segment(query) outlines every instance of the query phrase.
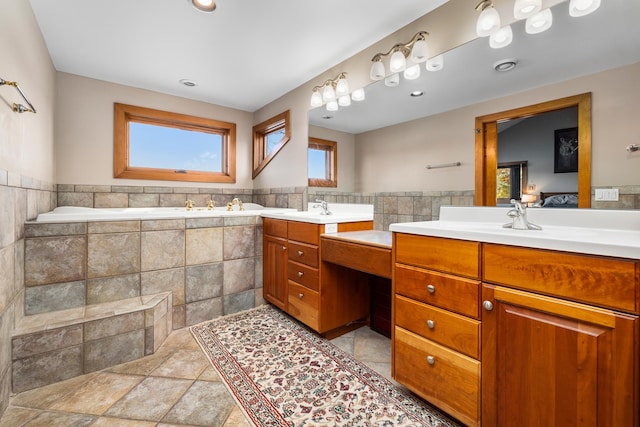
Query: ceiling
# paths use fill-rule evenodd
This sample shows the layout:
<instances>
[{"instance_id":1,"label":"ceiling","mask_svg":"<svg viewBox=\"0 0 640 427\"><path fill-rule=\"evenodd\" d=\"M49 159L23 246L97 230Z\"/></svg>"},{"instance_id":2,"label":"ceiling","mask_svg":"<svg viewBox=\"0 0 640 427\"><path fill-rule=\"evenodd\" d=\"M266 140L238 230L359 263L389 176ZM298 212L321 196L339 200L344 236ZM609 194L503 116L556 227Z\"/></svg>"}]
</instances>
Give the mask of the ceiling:
<instances>
[{"instance_id":1,"label":"ceiling","mask_svg":"<svg viewBox=\"0 0 640 427\"><path fill-rule=\"evenodd\" d=\"M605 0L596 12L580 18L571 18L568 13L568 2L553 6L553 25L548 31L534 35L525 34L523 20L512 25L514 37L513 44L501 49L490 49L487 38L480 38L445 53L443 70L436 72L427 72L423 68L421 78L411 81L402 79L398 87L385 87L382 81L369 85L366 89L366 100L334 112L328 112L322 107L310 111L309 120L311 124L356 134L402 122L443 112L515 93L640 61L640 0ZM502 59L516 59L518 64L514 70L500 73L494 70L493 65ZM423 90L425 95L417 98L409 97L410 91Z\"/></svg>"},{"instance_id":2,"label":"ceiling","mask_svg":"<svg viewBox=\"0 0 640 427\"><path fill-rule=\"evenodd\" d=\"M188 0L29 0L55 67L59 71L173 95L253 112L446 2L446 0L403 0L390 6L390 1L381 0L216 0L217 8L211 15L193 9ZM196 83L196 87L186 87L178 82L182 79L188 79Z\"/></svg>"}]
</instances>

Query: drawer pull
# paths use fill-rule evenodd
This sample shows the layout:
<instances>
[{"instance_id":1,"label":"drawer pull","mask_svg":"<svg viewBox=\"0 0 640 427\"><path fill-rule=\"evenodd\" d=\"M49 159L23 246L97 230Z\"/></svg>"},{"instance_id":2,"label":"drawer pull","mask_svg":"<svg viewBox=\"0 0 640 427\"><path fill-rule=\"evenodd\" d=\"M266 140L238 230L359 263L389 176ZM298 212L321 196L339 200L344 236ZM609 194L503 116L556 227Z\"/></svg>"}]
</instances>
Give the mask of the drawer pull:
<instances>
[{"instance_id":1,"label":"drawer pull","mask_svg":"<svg viewBox=\"0 0 640 427\"><path fill-rule=\"evenodd\" d=\"M303 251L298 250L300 251L298 251L298 256L303 256Z\"/></svg>"},{"instance_id":2,"label":"drawer pull","mask_svg":"<svg viewBox=\"0 0 640 427\"><path fill-rule=\"evenodd\" d=\"M430 294L434 294L435 292L435 286L431 284L427 285L427 290Z\"/></svg>"},{"instance_id":3,"label":"drawer pull","mask_svg":"<svg viewBox=\"0 0 640 427\"><path fill-rule=\"evenodd\" d=\"M435 358L434 357L429 355L426 359L428 364L430 365L434 365L435 361Z\"/></svg>"},{"instance_id":4,"label":"drawer pull","mask_svg":"<svg viewBox=\"0 0 640 427\"><path fill-rule=\"evenodd\" d=\"M303 293L299 293L298 297L300 298L298 299L302 299L304 295Z\"/></svg>"},{"instance_id":5,"label":"drawer pull","mask_svg":"<svg viewBox=\"0 0 640 427\"><path fill-rule=\"evenodd\" d=\"M430 320L426 320L428 321L426 322L429 329L434 329L435 325L435 322L433 320L429 319Z\"/></svg>"},{"instance_id":6,"label":"drawer pull","mask_svg":"<svg viewBox=\"0 0 640 427\"><path fill-rule=\"evenodd\" d=\"M300 271L298 273L298 277L303 277L304 273Z\"/></svg>"},{"instance_id":7,"label":"drawer pull","mask_svg":"<svg viewBox=\"0 0 640 427\"><path fill-rule=\"evenodd\" d=\"M492 302L488 300L486 300L483 302L483 306L486 311L492 311L494 307Z\"/></svg>"}]
</instances>

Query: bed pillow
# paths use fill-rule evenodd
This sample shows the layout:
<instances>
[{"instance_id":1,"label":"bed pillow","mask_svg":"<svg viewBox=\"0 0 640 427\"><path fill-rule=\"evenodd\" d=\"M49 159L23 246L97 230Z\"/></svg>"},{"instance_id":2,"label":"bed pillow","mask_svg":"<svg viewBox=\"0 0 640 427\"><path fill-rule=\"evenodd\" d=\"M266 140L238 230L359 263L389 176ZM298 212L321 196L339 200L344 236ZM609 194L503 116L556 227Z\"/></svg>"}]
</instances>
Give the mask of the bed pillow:
<instances>
[{"instance_id":1,"label":"bed pillow","mask_svg":"<svg viewBox=\"0 0 640 427\"><path fill-rule=\"evenodd\" d=\"M558 195L550 196L544 199L543 207L577 207L578 199L577 195L573 194L560 194Z\"/></svg>"}]
</instances>

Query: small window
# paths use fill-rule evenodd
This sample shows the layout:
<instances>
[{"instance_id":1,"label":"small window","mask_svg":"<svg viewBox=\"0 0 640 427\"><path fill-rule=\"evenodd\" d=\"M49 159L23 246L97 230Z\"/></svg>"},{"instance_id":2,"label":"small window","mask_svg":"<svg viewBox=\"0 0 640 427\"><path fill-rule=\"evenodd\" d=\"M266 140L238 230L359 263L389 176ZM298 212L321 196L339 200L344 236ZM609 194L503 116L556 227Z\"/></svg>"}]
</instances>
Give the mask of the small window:
<instances>
[{"instance_id":1,"label":"small window","mask_svg":"<svg viewBox=\"0 0 640 427\"><path fill-rule=\"evenodd\" d=\"M235 183L235 124L186 115L116 103L114 110L114 178L227 183Z\"/></svg>"},{"instance_id":2,"label":"small window","mask_svg":"<svg viewBox=\"0 0 640 427\"><path fill-rule=\"evenodd\" d=\"M497 175L497 186L496 190L497 196L497 204L510 204L510 200L513 199L520 200L523 193L523 189L527 188L527 180L528 176L527 169L527 161L523 161L517 162L502 163L498 164Z\"/></svg>"},{"instance_id":3,"label":"small window","mask_svg":"<svg viewBox=\"0 0 640 427\"><path fill-rule=\"evenodd\" d=\"M337 187L337 142L315 138L309 138L308 155L308 185L319 187Z\"/></svg>"},{"instance_id":4,"label":"small window","mask_svg":"<svg viewBox=\"0 0 640 427\"><path fill-rule=\"evenodd\" d=\"M254 179L275 156L279 151L290 139L290 127L289 110L284 112L261 123L253 127L253 177Z\"/></svg>"}]
</instances>

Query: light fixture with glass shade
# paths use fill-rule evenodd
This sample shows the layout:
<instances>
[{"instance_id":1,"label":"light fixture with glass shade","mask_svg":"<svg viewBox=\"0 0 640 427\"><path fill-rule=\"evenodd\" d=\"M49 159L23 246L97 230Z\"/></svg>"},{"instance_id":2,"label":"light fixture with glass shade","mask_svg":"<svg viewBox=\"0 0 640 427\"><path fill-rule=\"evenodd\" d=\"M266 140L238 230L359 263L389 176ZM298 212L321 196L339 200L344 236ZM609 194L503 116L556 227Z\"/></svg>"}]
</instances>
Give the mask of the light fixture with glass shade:
<instances>
[{"instance_id":1,"label":"light fixture with glass shade","mask_svg":"<svg viewBox=\"0 0 640 427\"><path fill-rule=\"evenodd\" d=\"M575 17L579 17L587 15L593 12L599 8L602 0L570 0L569 11L570 16Z\"/></svg>"},{"instance_id":2,"label":"light fixture with glass shade","mask_svg":"<svg viewBox=\"0 0 640 427\"><path fill-rule=\"evenodd\" d=\"M506 25L490 35L489 40L490 47L495 49L502 48L507 46L512 43L513 38L513 34L512 29L510 25Z\"/></svg>"},{"instance_id":3,"label":"light fixture with glass shade","mask_svg":"<svg viewBox=\"0 0 640 427\"><path fill-rule=\"evenodd\" d=\"M216 8L216 3L212 0L187 0L193 7L202 12L209 13L213 12Z\"/></svg>"},{"instance_id":4,"label":"light fixture with glass shade","mask_svg":"<svg viewBox=\"0 0 640 427\"><path fill-rule=\"evenodd\" d=\"M429 59L426 63L426 67L427 71L431 71L433 72L442 70L444 67L444 56L441 54Z\"/></svg>"},{"instance_id":5,"label":"light fixture with glass shade","mask_svg":"<svg viewBox=\"0 0 640 427\"><path fill-rule=\"evenodd\" d=\"M531 34L537 34L547 30L552 26L553 19L551 10L547 8L530 17L526 19L525 28L526 33Z\"/></svg>"},{"instance_id":6,"label":"light fixture with glass shade","mask_svg":"<svg viewBox=\"0 0 640 427\"><path fill-rule=\"evenodd\" d=\"M364 100L364 90L361 88L355 91L350 96L349 89L349 85L346 77L347 73L344 72L337 75L335 78L326 80L321 86L315 86L312 90L312 94L310 100L310 106L314 108L319 107L325 104L328 111L334 111L338 110L339 106L345 107L351 105L351 100L358 101Z\"/></svg>"},{"instance_id":7,"label":"light fixture with glass shade","mask_svg":"<svg viewBox=\"0 0 640 427\"><path fill-rule=\"evenodd\" d=\"M476 23L476 32L479 37L485 37L489 36L500 28L501 24L500 17L491 0L482 0L476 7L476 9L481 11Z\"/></svg>"},{"instance_id":8,"label":"light fixture with glass shade","mask_svg":"<svg viewBox=\"0 0 640 427\"><path fill-rule=\"evenodd\" d=\"M382 61L384 57L390 56L389 63L389 71L393 74L404 71L407 67L408 60L414 64L418 64L426 61L428 57L428 45L425 39L429 32L423 31L418 31L409 42L394 45L390 50L385 53L377 53L372 59L372 63L369 77L373 80L383 80L386 76L386 69Z\"/></svg>"},{"instance_id":9,"label":"light fixture with glass shade","mask_svg":"<svg viewBox=\"0 0 640 427\"><path fill-rule=\"evenodd\" d=\"M394 87L399 85L399 73L395 73L386 77L384 81L385 85L389 87Z\"/></svg>"},{"instance_id":10,"label":"light fixture with glass shade","mask_svg":"<svg viewBox=\"0 0 640 427\"><path fill-rule=\"evenodd\" d=\"M527 18L534 15L542 9L542 0L516 0L514 6L514 17L519 20Z\"/></svg>"},{"instance_id":11,"label":"light fixture with glass shade","mask_svg":"<svg viewBox=\"0 0 640 427\"><path fill-rule=\"evenodd\" d=\"M408 80L414 80L420 77L421 72L420 68L420 64L415 64L411 61L409 61L408 65L405 69L403 73L404 78Z\"/></svg>"}]
</instances>

